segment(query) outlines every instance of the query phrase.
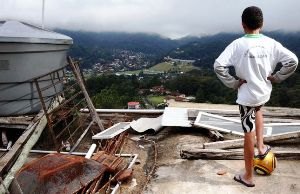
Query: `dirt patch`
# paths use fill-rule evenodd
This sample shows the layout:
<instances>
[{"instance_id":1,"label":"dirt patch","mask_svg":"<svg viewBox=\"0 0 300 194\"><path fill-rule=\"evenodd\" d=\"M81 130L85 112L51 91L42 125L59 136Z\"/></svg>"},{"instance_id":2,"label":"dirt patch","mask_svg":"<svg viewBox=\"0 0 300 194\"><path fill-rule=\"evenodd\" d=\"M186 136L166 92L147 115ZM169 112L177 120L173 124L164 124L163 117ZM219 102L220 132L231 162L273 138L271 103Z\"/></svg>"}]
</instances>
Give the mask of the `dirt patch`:
<instances>
[{"instance_id":1,"label":"dirt patch","mask_svg":"<svg viewBox=\"0 0 300 194\"><path fill-rule=\"evenodd\" d=\"M171 127L167 127L155 135L146 135L141 137L140 135L129 135L127 142L123 145L122 153L126 153L139 154L138 159L140 163L134 165L133 177L129 180L121 185L120 193L130 194L143 193L148 193L147 185L151 185L152 180L156 177L156 170L165 166L176 166L176 163L184 161L184 160L180 158L180 150L182 146L189 144L202 144L205 142L209 142L210 140L207 135L207 131L205 129L193 128ZM155 151L153 143L149 142L155 142L157 150L157 157L155 162ZM155 171L152 171L154 167ZM152 178L149 180L147 179Z\"/></svg>"},{"instance_id":2,"label":"dirt patch","mask_svg":"<svg viewBox=\"0 0 300 194\"><path fill-rule=\"evenodd\" d=\"M119 193L132 194L143 193L144 187L150 177L149 176L153 167L154 167L154 148L152 144L143 140L143 138L140 138L140 135L136 135L130 134L127 139L123 147L121 152L125 154L138 154L138 158L133 167L133 174L132 178L122 184L120 188Z\"/></svg>"}]
</instances>

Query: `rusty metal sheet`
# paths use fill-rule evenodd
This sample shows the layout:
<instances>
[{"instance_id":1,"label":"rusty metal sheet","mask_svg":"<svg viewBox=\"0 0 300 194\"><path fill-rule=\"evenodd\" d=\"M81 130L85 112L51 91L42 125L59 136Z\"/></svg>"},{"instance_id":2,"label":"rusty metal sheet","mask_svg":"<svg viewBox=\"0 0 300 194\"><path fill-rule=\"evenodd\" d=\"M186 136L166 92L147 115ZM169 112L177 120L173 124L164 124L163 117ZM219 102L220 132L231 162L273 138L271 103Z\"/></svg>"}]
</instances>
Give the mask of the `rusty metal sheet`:
<instances>
[{"instance_id":1,"label":"rusty metal sheet","mask_svg":"<svg viewBox=\"0 0 300 194\"><path fill-rule=\"evenodd\" d=\"M17 180L24 194L29 193L41 193L45 194L64 193L66 194L75 193L79 191L90 183L94 180L102 175L106 170L105 166L96 161L77 156L70 155L56 154L50 154L45 156L30 163L22 168L17 175Z\"/></svg>"},{"instance_id":2,"label":"rusty metal sheet","mask_svg":"<svg viewBox=\"0 0 300 194\"><path fill-rule=\"evenodd\" d=\"M107 171L111 173L116 173L117 169L121 166L124 161L124 159L120 157L118 157L111 155L108 154L103 151L99 151L91 158L96 161L97 161L107 167Z\"/></svg>"}]
</instances>

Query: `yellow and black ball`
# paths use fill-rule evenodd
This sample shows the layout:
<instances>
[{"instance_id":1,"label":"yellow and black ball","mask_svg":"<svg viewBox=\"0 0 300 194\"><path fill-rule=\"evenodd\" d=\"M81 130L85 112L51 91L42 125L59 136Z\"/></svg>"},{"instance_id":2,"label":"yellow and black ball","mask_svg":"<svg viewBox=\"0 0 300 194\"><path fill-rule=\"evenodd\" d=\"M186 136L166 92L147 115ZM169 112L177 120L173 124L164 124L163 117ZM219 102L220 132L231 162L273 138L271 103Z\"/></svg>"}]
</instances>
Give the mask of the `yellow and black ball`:
<instances>
[{"instance_id":1,"label":"yellow and black ball","mask_svg":"<svg viewBox=\"0 0 300 194\"><path fill-rule=\"evenodd\" d=\"M257 174L262 175L269 175L273 172L276 167L277 163L277 160L273 152L269 151L269 152L265 157L264 159L261 159L254 157L254 161L253 162L254 166L254 170Z\"/></svg>"}]
</instances>

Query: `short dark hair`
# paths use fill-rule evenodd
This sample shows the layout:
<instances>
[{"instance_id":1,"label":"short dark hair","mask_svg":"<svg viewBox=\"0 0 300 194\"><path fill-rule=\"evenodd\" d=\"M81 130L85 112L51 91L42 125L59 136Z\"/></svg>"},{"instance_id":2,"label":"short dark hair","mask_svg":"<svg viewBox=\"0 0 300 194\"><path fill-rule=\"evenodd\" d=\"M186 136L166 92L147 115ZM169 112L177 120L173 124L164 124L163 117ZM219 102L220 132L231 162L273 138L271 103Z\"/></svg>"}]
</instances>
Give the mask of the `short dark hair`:
<instances>
[{"instance_id":1,"label":"short dark hair","mask_svg":"<svg viewBox=\"0 0 300 194\"><path fill-rule=\"evenodd\" d=\"M242 20L243 24L247 26L249 29L254 30L262 27L263 23L263 15L262 11L259 7L253 6L249 7L248 7L243 11L242 16Z\"/></svg>"}]
</instances>

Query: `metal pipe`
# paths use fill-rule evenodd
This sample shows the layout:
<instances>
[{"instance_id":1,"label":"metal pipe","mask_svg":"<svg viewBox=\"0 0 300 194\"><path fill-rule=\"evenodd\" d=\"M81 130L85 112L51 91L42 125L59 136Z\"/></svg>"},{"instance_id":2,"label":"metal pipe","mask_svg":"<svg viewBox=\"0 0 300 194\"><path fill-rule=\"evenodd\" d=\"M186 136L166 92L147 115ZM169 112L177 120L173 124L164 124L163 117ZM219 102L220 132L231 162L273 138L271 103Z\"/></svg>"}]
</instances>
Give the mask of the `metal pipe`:
<instances>
[{"instance_id":1,"label":"metal pipe","mask_svg":"<svg viewBox=\"0 0 300 194\"><path fill-rule=\"evenodd\" d=\"M30 153L46 154L49 154L58 153L57 151L45 150L30 150ZM80 152L72 152L72 154L71 154L68 152L59 152L62 154L76 155L80 156L84 156L88 153ZM9 151L9 149L0 149L1 152L5 152Z\"/></svg>"},{"instance_id":2,"label":"metal pipe","mask_svg":"<svg viewBox=\"0 0 300 194\"><path fill-rule=\"evenodd\" d=\"M30 153L34 153L47 154L58 153L57 151L47 150L31 150ZM136 158L137 160L138 154L115 154L115 156L126 157L130 157L134 156L133 160L132 161L135 162ZM76 155L81 156L85 156L89 153L87 152L88 153L82 152L72 152L72 154L71 154L68 152L59 152L62 154ZM1 153L2 152L6 152L10 150L6 149L0 148ZM129 166L130 167L134 166L133 165L133 163L131 162ZM97 145L96 144L92 144L90 148L90 150L93 145Z\"/></svg>"},{"instance_id":3,"label":"metal pipe","mask_svg":"<svg viewBox=\"0 0 300 194\"><path fill-rule=\"evenodd\" d=\"M128 167L129 168L127 169L132 168L133 165L137 159L138 155L139 154L133 154L134 156L133 160L131 162Z\"/></svg>"},{"instance_id":4,"label":"metal pipe","mask_svg":"<svg viewBox=\"0 0 300 194\"><path fill-rule=\"evenodd\" d=\"M85 156L85 158L90 159L92 156L96 148L96 144L92 144L87 153Z\"/></svg>"},{"instance_id":5,"label":"metal pipe","mask_svg":"<svg viewBox=\"0 0 300 194\"><path fill-rule=\"evenodd\" d=\"M134 156L134 157L130 163L127 169L133 168L132 167L136 160L138 156L138 154L116 154L116 156L126 157L130 157ZM119 182L113 189L111 193L112 194L116 194L116 193L119 188L121 184L121 182Z\"/></svg>"},{"instance_id":6,"label":"metal pipe","mask_svg":"<svg viewBox=\"0 0 300 194\"><path fill-rule=\"evenodd\" d=\"M164 113L164 109L96 109L96 112L99 113L135 113L152 114L160 114ZM80 109L80 112L87 113L89 112L89 109Z\"/></svg>"},{"instance_id":7,"label":"metal pipe","mask_svg":"<svg viewBox=\"0 0 300 194\"><path fill-rule=\"evenodd\" d=\"M59 152L55 151L51 151L47 150L49 151L45 150L46 151L42 150L31 150L30 153L34 153L47 154L57 153ZM68 155L72 155L85 156L86 154L87 153L81 152L72 152L71 154L68 152L60 152L58 153L64 154Z\"/></svg>"},{"instance_id":8,"label":"metal pipe","mask_svg":"<svg viewBox=\"0 0 300 194\"><path fill-rule=\"evenodd\" d=\"M42 3L42 28L44 29L45 28L44 24L44 20L45 6L45 0L43 0Z\"/></svg>"},{"instance_id":9,"label":"metal pipe","mask_svg":"<svg viewBox=\"0 0 300 194\"><path fill-rule=\"evenodd\" d=\"M76 141L75 145L71 148L70 153L72 153L77 147L85 136L94 122L94 119L88 126L77 141Z\"/></svg>"},{"instance_id":10,"label":"metal pipe","mask_svg":"<svg viewBox=\"0 0 300 194\"><path fill-rule=\"evenodd\" d=\"M53 141L57 151L58 149L59 151L59 146L56 138L55 137L55 133L53 129L52 120L49 114L47 113L49 112L46 105L43 97L42 92L40 89L39 83L37 79L34 80L36 88L37 89L41 104L43 109L45 113L45 116L47 120L48 129L50 133L50 137L51 136ZM59 102L59 99L58 100Z\"/></svg>"}]
</instances>

